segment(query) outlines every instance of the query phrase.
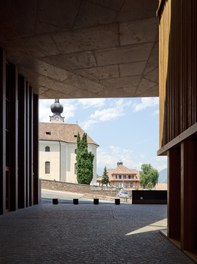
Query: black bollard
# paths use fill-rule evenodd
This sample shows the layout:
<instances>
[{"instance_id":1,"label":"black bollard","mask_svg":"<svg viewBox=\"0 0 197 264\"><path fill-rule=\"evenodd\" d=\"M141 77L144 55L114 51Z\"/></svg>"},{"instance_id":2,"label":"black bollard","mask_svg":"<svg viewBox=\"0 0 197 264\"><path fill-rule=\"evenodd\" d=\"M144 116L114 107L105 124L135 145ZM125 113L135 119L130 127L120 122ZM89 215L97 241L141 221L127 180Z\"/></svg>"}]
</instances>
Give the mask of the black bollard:
<instances>
[{"instance_id":1,"label":"black bollard","mask_svg":"<svg viewBox=\"0 0 197 264\"><path fill-rule=\"evenodd\" d=\"M120 200L121 199L117 198L115 200L115 205L120 205Z\"/></svg>"},{"instance_id":2,"label":"black bollard","mask_svg":"<svg viewBox=\"0 0 197 264\"><path fill-rule=\"evenodd\" d=\"M57 203L58 205L58 199L57 198L53 198L52 201L52 203L56 205Z\"/></svg>"},{"instance_id":3,"label":"black bollard","mask_svg":"<svg viewBox=\"0 0 197 264\"><path fill-rule=\"evenodd\" d=\"M99 205L99 199L98 198L94 198L93 203L97 205L98 203Z\"/></svg>"},{"instance_id":4,"label":"black bollard","mask_svg":"<svg viewBox=\"0 0 197 264\"><path fill-rule=\"evenodd\" d=\"M76 205L80 202L79 201L78 199L73 199L73 204Z\"/></svg>"}]
</instances>

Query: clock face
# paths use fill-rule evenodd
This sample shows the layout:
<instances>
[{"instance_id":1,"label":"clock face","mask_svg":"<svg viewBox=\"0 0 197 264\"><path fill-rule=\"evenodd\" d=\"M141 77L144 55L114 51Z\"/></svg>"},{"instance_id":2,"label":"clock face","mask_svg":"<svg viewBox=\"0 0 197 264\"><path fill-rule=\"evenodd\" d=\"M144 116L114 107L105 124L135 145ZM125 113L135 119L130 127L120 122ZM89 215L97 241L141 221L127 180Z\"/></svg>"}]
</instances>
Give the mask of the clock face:
<instances>
[{"instance_id":1,"label":"clock face","mask_svg":"<svg viewBox=\"0 0 197 264\"><path fill-rule=\"evenodd\" d=\"M58 122L59 118L60 117L55 117L55 121L56 119Z\"/></svg>"}]
</instances>

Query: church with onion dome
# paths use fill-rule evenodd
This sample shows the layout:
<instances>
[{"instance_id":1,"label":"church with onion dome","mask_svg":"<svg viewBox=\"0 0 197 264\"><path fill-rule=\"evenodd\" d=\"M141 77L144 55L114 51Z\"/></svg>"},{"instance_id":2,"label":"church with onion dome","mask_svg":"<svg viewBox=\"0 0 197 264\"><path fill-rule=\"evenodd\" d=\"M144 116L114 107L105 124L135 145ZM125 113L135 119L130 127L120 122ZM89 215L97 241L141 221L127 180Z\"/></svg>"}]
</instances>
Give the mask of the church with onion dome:
<instances>
[{"instance_id":1,"label":"church with onion dome","mask_svg":"<svg viewBox=\"0 0 197 264\"><path fill-rule=\"evenodd\" d=\"M51 110L52 114L50 117L49 122L43 122L39 123L39 175L41 179L73 183L77 183L76 166L76 158L77 138L78 132L82 138L82 135L86 132L77 124L72 124L64 123L64 118L62 115L63 111L63 107L59 101L59 99L55 99L55 102L51 106ZM97 150L98 144L91 138L87 134L88 151L94 155L93 168L93 179L91 184L96 184L97 174L96 172L97 168L96 164L97 156Z\"/></svg>"}]
</instances>

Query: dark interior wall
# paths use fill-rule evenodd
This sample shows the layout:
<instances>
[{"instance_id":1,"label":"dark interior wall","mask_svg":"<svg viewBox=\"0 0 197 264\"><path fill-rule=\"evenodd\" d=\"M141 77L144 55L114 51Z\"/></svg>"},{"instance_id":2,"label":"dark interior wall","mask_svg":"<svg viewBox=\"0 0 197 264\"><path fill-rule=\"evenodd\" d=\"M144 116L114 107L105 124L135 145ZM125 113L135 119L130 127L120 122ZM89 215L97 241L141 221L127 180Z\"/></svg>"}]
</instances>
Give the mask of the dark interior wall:
<instances>
[{"instance_id":1,"label":"dark interior wall","mask_svg":"<svg viewBox=\"0 0 197 264\"><path fill-rule=\"evenodd\" d=\"M38 96L34 94L32 89L27 80L18 73L16 66L7 62L3 49L0 49L0 110L1 114L0 123L0 132L1 136L0 141L0 214L29 206L38 203Z\"/></svg>"},{"instance_id":2,"label":"dark interior wall","mask_svg":"<svg viewBox=\"0 0 197 264\"><path fill-rule=\"evenodd\" d=\"M6 198L5 200L6 188L5 182L6 176L6 154L5 149L6 145L5 140L6 142L6 125L5 120L6 122L5 115L5 111L6 107L5 101L6 103L6 72L5 55L3 51L4 50L0 50L0 213L4 213L6 206Z\"/></svg>"}]
</instances>

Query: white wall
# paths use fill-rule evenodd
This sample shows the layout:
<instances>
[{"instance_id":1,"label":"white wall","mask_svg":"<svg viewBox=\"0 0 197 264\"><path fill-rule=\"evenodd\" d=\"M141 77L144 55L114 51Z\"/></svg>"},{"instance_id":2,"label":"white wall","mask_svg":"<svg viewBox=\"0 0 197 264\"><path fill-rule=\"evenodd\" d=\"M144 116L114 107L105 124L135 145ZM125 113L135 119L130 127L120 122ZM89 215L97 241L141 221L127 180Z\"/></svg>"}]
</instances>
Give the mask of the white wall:
<instances>
[{"instance_id":1,"label":"white wall","mask_svg":"<svg viewBox=\"0 0 197 264\"><path fill-rule=\"evenodd\" d=\"M39 149L39 174L41 179L44 179L60 181L73 183L77 183L77 176L75 173L75 168L76 158L75 149L77 148L77 144L72 143L68 143L57 141L48 141L40 140ZM96 180L97 176L96 169L97 168L96 163L97 158L96 153L97 146L93 144L88 144L88 151L92 152L94 156L93 167L93 179L91 183L92 184L96 184ZM46 160L50 162L50 174L45 174L45 164ZM45 147L47 146L51 147L50 148L50 152L45 152Z\"/></svg>"},{"instance_id":2,"label":"white wall","mask_svg":"<svg viewBox=\"0 0 197 264\"><path fill-rule=\"evenodd\" d=\"M67 182L76 183L77 183L77 175L75 173L75 169L76 157L75 150L77 147L77 145L73 143L69 143L71 144L67 144L67 150L68 156L67 163L68 161L67 174Z\"/></svg>"},{"instance_id":3,"label":"white wall","mask_svg":"<svg viewBox=\"0 0 197 264\"><path fill-rule=\"evenodd\" d=\"M39 176L41 179L45 179L54 180L60 181L60 151L59 142L57 141L40 141L39 148ZM48 161L50 162L50 172L49 174L45 174L45 162ZM50 152L46 152L45 149L46 145L50 147Z\"/></svg>"},{"instance_id":4,"label":"white wall","mask_svg":"<svg viewBox=\"0 0 197 264\"><path fill-rule=\"evenodd\" d=\"M60 171L61 169L60 174L60 181L67 182L67 165L68 167L67 160L67 155L68 157L67 150L67 146L68 144L64 142L59 142L60 150Z\"/></svg>"}]
</instances>

